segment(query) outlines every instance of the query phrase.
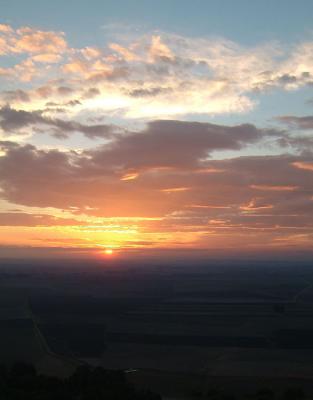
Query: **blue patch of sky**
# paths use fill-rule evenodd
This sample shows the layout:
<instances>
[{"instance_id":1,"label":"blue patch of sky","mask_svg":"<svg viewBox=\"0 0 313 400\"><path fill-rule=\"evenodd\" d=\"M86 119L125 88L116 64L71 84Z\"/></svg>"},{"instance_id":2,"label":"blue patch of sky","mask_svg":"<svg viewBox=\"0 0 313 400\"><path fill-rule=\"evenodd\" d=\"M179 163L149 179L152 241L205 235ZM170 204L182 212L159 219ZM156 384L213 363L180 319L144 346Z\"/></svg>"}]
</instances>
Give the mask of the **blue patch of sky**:
<instances>
[{"instance_id":1,"label":"blue patch of sky","mask_svg":"<svg viewBox=\"0 0 313 400\"><path fill-rule=\"evenodd\" d=\"M102 38L100 27L113 22L142 26L152 29L158 29L193 36L205 36L216 35L225 37L243 44L253 44L274 39L284 41L296 40L312 33L312 26L313 4L312 0L264 0L260 1L248 0L196 0L192 2L185 0L125 0L121 1L113 0L91 0L87 1L67 0L42 1L34 0L23 1L17 0L0 0L1 14L1 20L16 25L33 25L48 29L66 31L72 46L81 46L93 44L101 44Z\"/></svg>"}]
</instances>

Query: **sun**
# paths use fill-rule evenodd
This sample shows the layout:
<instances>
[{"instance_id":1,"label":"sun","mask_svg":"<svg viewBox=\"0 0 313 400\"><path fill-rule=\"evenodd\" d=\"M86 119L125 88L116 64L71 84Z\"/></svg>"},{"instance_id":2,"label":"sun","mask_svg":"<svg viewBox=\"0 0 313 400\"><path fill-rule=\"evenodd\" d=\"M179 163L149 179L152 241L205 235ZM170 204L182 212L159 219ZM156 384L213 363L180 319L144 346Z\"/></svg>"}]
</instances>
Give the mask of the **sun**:
<instances>
[{"instance_id":1,"label":"sun","mask_svg":"<svg viewBox=\"0 0 313 400\"><path fill-rule=\"evenodd\" d=\"M106 248L101 249L98 253L100 257L108 258L112 258L119 253L115 252L119 249L112 247L113 248L108 247Z\"/></svg>"}]
</instances>

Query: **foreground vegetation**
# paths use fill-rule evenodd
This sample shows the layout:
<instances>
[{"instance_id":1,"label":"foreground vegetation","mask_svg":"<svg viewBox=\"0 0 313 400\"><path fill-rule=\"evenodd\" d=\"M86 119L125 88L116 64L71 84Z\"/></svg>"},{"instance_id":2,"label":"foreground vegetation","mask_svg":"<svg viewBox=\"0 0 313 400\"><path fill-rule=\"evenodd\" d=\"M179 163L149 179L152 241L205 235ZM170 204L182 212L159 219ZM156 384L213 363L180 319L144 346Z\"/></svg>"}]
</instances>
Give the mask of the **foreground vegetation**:
<instances>
[{"instance_id":1,"label":"foreground vegetation","mask_svg":"<svg viewBox=\"0 0 313 400\"><path fill-rule=\"evenodd\" d=\"M138 391L130 384L126 380L125 374L121 371L110 371L99 367L95 368L91 368L86 366L79 367L73 375L66 379L45 376L37 373L33 366L22 364L17 364L11 368L0 367L0 400L7 400L79 400L100 400L104 399L109 400L161 400L160 396L149 391Z\"/></svg>"},{"instance_id":2,"label":"foreground vegetation","mask_svg":"<svg viewBox=\"0 0 313 400\"><path fill-rule=\"evenodd\" d=\"M297 387L292 387L284 390L282 392L276 393L272 390L268 388L258 389L254 394L237 396L230 394L226 394L221 391L216 390L212 389L207 392L207 399L214 400L311 400L313 397L306 397L303 390Z\"/></svg>"},{"instance_id":3,"label":"foreground vegetation","mask_svg":"<svg viewBox=\"0 0 313 400\"><path fill-rule=\"evenodd\" d=\"M24 364L16 364L11 369L0 365L0 400L161 400L161 396L150 391L141 391L136 388L126 380L126 376L123 371L109 370L99 367L94 368L87 366L80 366L73 375L65 379L38 374L36 370L33 366ZM191 397L195 399L220 400L308 400L313 398L313 397L307 397L301 388L287 388L276 393L270 389L262 389L256 390L254 394L246 395L234 395L220 389L218 390L211 387L204 393L193 393Z\"/></svg>"}]
</instances>

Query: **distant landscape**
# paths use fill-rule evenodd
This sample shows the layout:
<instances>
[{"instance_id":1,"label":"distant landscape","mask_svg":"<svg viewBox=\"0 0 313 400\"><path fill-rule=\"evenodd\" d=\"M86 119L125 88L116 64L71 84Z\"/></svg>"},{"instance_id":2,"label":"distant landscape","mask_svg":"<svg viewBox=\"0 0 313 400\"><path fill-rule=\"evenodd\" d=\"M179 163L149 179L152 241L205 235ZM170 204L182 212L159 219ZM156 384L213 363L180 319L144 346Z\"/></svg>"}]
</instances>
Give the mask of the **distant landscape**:
<instances>
[{"instance_id":1,"label":"distant landscape","mask_svg":"<svg viewBox=\"0 0 313 400\"><path fill-rule=\"evenodd\" d=\"M43 373L68 377L80 365L100 366L106 369L126 371L127 378L139 387L156 391L165 396L204 394L212 385L218 387L226 383L236 391L248 391L257 388L268 387L300 386L310 390L313 367L313 274L310 263L277 263L260 264L210 261L197 265L153 265L149 266L114 262L82 263L64 262L61 268L50 263L42 264L38 262L33 264L12 261L2 264L0 274L1 295L0 312L1 337L0 358L10 365L17 361L31 362Z\"/></svg>"}]
</instances>

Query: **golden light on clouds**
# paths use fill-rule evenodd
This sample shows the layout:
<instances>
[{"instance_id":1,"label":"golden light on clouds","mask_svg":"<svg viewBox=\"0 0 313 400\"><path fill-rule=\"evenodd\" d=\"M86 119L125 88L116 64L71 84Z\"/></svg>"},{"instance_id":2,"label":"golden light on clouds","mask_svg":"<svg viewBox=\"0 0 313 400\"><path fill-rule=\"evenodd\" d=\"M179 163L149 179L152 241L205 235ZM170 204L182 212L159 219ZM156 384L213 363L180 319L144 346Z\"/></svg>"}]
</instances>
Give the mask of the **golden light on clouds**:
<instances>
[{"instance_id":1,"label":"golden light on clouds","mask_svg":"<svg viewBox=\"0 0 313 400\"><path fill-rule=\"evenodd\" d=\"M269 248L274 243L313 243L313 205L312 116L273 115L271 128L266 122L255 125L250 120L259 121L255 113L269 91L279 90L285 93L310 85L313 74L313 41L285 47L280 43L261 43L250 46L215 37L191 37L159 31L105 37L106 41L73 48L66 33L28 27L0 25L0 57L6 60L0 68L0 245L59 248L65 249L78 248L101 252L109 256L124 249L209 249L229 247L245 250L245 246Z\"/></svg>"},{"instance_id":2,"label":"golden light on clouds","mask_svg":"<svg viewBox=\"0 0 313 400\"><path fill-rule=\"evenodd\" d=\"M274 185L251 185L249 186L253 189L264 191L293 191L298 189L298 186L292 186Z\"/></svg>"},{"instance_id":3,"label":"golden light on clouds","mask_svg":"<svg viewBox=\"0 0 313 400\"><path fill-rule=\"evenodd\" d=\"M124 181L132 180L136 179L139 175L139 173L135 173L136 172L132 173L128 173L122 176L121 180Z\"/></svg>"},{"instance_id":4,"label":"golden light on clouds","mask_svg":"<svg viewBox=\"0 0 313 400\"><path fill-rule=\"evenodd\" d=\"M270 204L266 204L263 199L255 198L253 198L246 204L240 206L239 208L245 212L261 211L262 210L272 209L274 205Z\"/></svg>"},{"instance_id":5,"label":"golden light on clouds","mask_svg":"<svg viewBox=\"0 0 313 400\"><path fill-rule=\"evenodd\" d=\"M171 188L161 189L162 192L168 193L185 192L191 189L188 187L173 187L175 188Z\"/></svg>"},{"instance_id":6,"label":"golden light on clouds","mask_svg":"<svg viewBox=\"0 0 313 400\"><path fill-rule=\"evenodd\" d=\"M293 162L292 165L297 168L300 169L308 170L309 171L313 171L313 162L309 162L305 161L302 162L300 161L296 162Z\"/></svg>"}]
</instances>

